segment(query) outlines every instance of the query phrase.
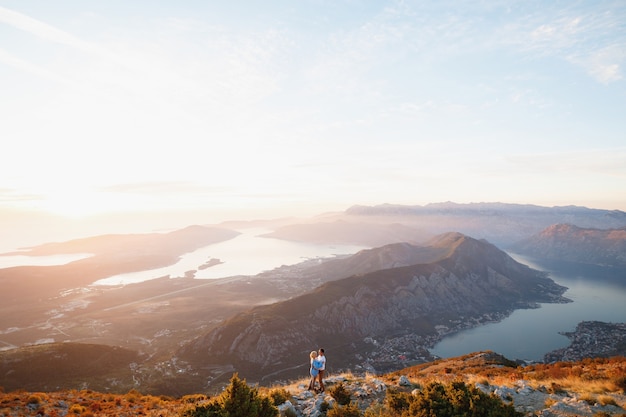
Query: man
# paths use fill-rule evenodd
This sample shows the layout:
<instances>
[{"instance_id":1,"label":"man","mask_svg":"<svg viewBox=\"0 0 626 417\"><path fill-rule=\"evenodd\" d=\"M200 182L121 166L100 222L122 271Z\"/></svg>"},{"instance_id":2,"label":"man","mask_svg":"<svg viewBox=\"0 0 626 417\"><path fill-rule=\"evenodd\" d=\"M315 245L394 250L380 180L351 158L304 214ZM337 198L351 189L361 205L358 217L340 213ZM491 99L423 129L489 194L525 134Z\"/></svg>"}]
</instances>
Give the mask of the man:
<instances>
[{"instance_id":1,"label":"man","mask_svg":"<svg viewBox=\"0 0 626 417\"><path fill-rule=\"evenodd\" d=\"M324 377L326 364L326 359L323 348L319 348L317 360L321 365L319 368L318 379L320 387L320 392L324 392L323 375Z\"/></svg>"}]
</instances>

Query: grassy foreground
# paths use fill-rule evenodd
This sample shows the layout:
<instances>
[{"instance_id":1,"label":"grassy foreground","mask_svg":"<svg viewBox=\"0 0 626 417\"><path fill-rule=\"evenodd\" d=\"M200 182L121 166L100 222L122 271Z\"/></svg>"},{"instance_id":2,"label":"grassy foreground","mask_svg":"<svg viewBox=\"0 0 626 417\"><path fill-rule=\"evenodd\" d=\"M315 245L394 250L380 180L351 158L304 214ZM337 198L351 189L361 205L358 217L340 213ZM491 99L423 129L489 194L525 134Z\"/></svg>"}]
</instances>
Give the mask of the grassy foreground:
<instances>
[{"instance_id":1,"label":"grassy foreground","mask_svg":"<svg viewBox=\"0 0 626 417\"><path fill-rule=\"evenodd\" d=\"M536 404L536 410L548 409L561 398L572 398L591 404L612 406L613 413L595 413L598 417L606 415L625 415L626 401L626 358L588 359L577 362L565 362L520 366L493 352L479 352L460 357L422 364L385 375L354 375L350 373L329 376L325 394L316 395L306 390L308 382L306 378L271 387L249 387L260 398L270 399L274 406L288 400L300 407L282 412L285 416L308 415L306 410L313 402L318 401L316 410L330 417L349 416L381 417L401 414L393 414L394 406L399 408L408 397L403 394L417 395L415 390L424 392L435 384L465 384L476 397L475 386L515 387L521 381L533 389L546 394L543 404ZM88 390L71 390L55 392L32 392L22 391L4 392L0 391L0 416L125 416L158 416L162 417L215 415L207 405L218 400L219 396L211 397L202 393L186 395L178 398L163 396L144 395L134 390L121 394L105 393ZM376 392L362 389L368 384L384 385L385 389ZM248 390L245 380L241 380L244 388Z\"/></svg>"}]
</instances>

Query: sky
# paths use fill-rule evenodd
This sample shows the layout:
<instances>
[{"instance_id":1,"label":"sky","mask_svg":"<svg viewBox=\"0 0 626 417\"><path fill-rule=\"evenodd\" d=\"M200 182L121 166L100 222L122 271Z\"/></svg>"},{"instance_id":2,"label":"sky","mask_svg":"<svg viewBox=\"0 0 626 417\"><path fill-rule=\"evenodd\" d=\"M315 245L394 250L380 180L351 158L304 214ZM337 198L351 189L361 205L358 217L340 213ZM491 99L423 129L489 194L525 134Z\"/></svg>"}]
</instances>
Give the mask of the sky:
<instances>
[{"instance_id":1,"label":"sky","mask_svg":"<svg viewBox=\"0 0 626 417\"><path fill-rule=\"evenodd\" d=\"M0 208L35 209L77 218L107 212L141 211L212 210L217 212L310 215L326 211L343 210L354 204L423 204L447 201L524 203L551 206L570 205L626 210L626 8L624 0L540 1L416 1L302 0L296 1L26 0L0 0Z\"/></svg>"}]
</instances>

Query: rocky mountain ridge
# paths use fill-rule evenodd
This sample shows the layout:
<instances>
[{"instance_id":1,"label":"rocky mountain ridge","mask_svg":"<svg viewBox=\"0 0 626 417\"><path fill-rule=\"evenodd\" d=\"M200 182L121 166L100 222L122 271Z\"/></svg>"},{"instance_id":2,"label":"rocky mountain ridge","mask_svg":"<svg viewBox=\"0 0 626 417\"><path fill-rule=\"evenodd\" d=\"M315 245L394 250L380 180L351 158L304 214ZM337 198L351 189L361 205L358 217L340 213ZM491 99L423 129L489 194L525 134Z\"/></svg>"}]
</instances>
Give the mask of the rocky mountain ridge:
<instances>
[{"instance_id":1,"label":"rocky mountain ridge","mask_svg":"<svg viewBox=\"0 0 626 417\"><path fill-rule=\"evenodd\" d=\"M619 267L626 267L626 227L611 229L582 228L572 224L556 224L548 227L536 234L515 244L510 248L515 252L539 258L572 262Z\"/></svg>"},{"instance_id":2,"label":"rocky mountain ridge","mask_svg":"<svg viewBox=\"0 0 626 417\"><path fill-rule=\"evenodd\" d=\"M312 292L267 306L259 306L237 315L182 349L177 355L179 359L207 367L228 365L235 369L245 369L250 378L283 378L299 369L311 346L323 345L337 353L339 362L348 367L370 365L364 358L375 356L383 340L410 338L412 347L405 353L417 361L424 349L444 334L467 322L501 318L516 308L531 308L538 302L568 302L562 295L565 289L540 272L518 263L491 244L473 239L458 233L449 233L431 242L432 250L428 255L439 259L434 262L386 269L327 282Z\"/></svg>"},{"instance_id":3,"label":"rocky mountain ridge","mask_svg":"<svg viewBox=\"0 0 626 417\"><path fill-rule=\"evenodd\" d=\"M363 229L358 236L353 236L350 242L359 243L355 238L369 238L365 231L369 226L373 235L378 238L378 244L398 242L396 232L401 230L399 226L413 230L413 242L421 243L434 236L444 233L455 231L479 239L485 239L503 249L554 224L561 223L575 224L580 227L604 229L618 228L626 226L626 212L618 210L603 210L577 206L547 207L525 204L479 203L459 204L450 202L419 205L382 204L375 206L354 205L343 212L320 216L308 222L293 223L285 227L278 227L271 236L275 237L306 241L313 239L317 241L332 242L339 237L344 241L351 236L349 232L353 224L361 224ZM316 226L319 231L324 227L333 230L330 234L319 233L315 234ZM381 224L390 228L386 234L381 234Z\"/></svg>"},{"instance_id":4,"label":"rocky mountain ridge","mask_svg":"<svg viewBox=\"0 0 626 417\"><path fill-rule=\"evenodd\" d=\"M508 260L484 267L474 261L482 256L481 250L467 250L467 255L442 265L457 248L454 233L427 241L437 229L454 230L454 224L463 224L464 229L487 231L477 236L506 236L507 242L519 231L536 222L521 217L537 211L544 220L544 208L520 207L518 218L509 214L515 207L444 205L433 205L431 214L347 214L322 216L312 223L329 220L330 229L337 227L336 237L347 231L372 227L357 237L391 244L329 259L310 259L300 264L284 266L255 276L228 277L211 281L193 280L193 273L179 279L161 278L142 283L112 288L88 288L81 285L113 271L121 272L174 262L180 254L201 246L236 236L237 232L219 227L214 230L197 226L174 233L146 235L141 238L111 235L74 241L69 245L60 244L42 245L37 253L60 253L92 247L103 256L56 267L21 267L0 270L3 291L0 300L0 349L10 349L31 344L48 344L53 341L94 343L87 351L100 358L100 343L128 348L136 358L126 365L124 376L150 392L180 393L220 384L235 368L236 362L210 363L206 356L178 356L179 349L198 335L208 334L251 306L261 306L292 299L312 291L324 298L332 299L333 288L339 291L357 287L358 279L374 273L382 277L410 272L417 276L415 283L403 282L391 296L395 304L380 310L380 321L362 305L363 301L375 303L380 295L377 287L345 296L343 300L312 313L312 321L346 330L346 335L328 335L329 345L349 350L345 357L336 357L356 372L381 372L435 359L426 349L448 333L502 319L515 308L533 307L541 295L552 294L548 299L561 302L556 288L544 287L537 281L526 289L534 288L535 294L504 285L509 275L501 272ZM499 295L487 297L491 310L482 310L466 300L473 295L466 285L485 290L471 281L464 282L465 273L474 278L490 276L507 296L498 301ZM445 297L440 306L448 314L439 322L407 313L415 290L420 288L428 298ZM304 345L301 352L293 352L294 368L282 367L272 372L263 369L257 374L264 382L306 372ZM579 213L584 219L588 214L602 224L621 221L621 212L602 213L584 208L546 209L558 218L557 211L567 220ZM354 277L343 287L333 284L318 293L318 287L347 277ZM303 323L296 314L291 322L288 308L283 318L289 325ZM437 265L440 271L413 269L415 264ZM270 310L257 310L257 323L264 323ZM266 227L293 225L296 219L285 219ZM387 326L397 326L393 333L374 334ZM462 305L462 310L444 307L453 300ZM117 384L124 378L112 376L106 383ZM512 302L508 309L502 309L498 302ZM241 335L241 340L253 346L253 340ZM286 364L291 360L278 354L278 360ZM336 339L345 341L345 345L333 345ZM308 305L295 303L294 311ZM358 313L354 319L346 318L352 311ZM100 360L107 364L106 351ZM266 344L280 346L280 340ZM420 331L404 332L405 327Z\"/></svg>"}]
</instances>

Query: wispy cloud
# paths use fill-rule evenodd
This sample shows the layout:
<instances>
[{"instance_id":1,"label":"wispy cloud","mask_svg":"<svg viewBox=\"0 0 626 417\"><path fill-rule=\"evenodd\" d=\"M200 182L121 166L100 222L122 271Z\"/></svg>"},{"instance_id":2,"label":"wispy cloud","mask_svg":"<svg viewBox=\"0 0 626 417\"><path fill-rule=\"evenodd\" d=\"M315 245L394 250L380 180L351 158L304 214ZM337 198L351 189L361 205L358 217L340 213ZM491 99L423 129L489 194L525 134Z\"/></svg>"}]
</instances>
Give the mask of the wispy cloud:
<instances>
[{"instance_id":1,"label":"wispy cloud","mask_svg":"<svg viewBox=\"0 0 626 417\"><path fill-rule=\"evenodd\" d=\"M0 6L0 21L10 25L16 28L27 32L37 36L47 41L63 44L74 48L93 53L96 48L91 44L80 39L66 32L46 23L20 13Z\"/></svg>"},{"instance_id":2,"label":"wispy cloud","mask_svg":"<svg viewBox=\"0 0 626 417\"><path fill-rule=\"evenodd\" d=\"M534 54L539 57L548 56L556 57L581 67L596 81L607 84L623 79L623 66L626 61L626 32L623 23L626 18L626 9L622 7L607 6L599 3L597 8L583 3L579 6L574 4L564 9L544 9L541 14L529 14L506 24L501 30L502 42L506 45L515 45L521 50Z\"/></svg>"},{"instance_id":3,"label":"wispy cloud","mask_svg":"<svg viewBox=\"0 0 626 417\"><path fill-rule=\"evenodd\" d=\"M621 45L617 44L607 46L592 52L586 55L574 55L569 57L570 61L584 68L596 80L604 84L609 84L623 79L623 66L626 62L626 43Z\"/></svg>"}]
</instances>

